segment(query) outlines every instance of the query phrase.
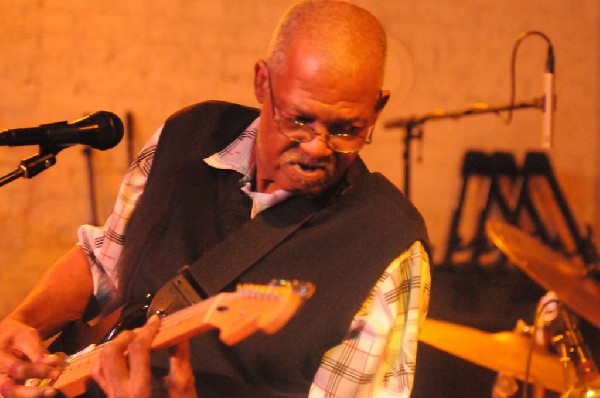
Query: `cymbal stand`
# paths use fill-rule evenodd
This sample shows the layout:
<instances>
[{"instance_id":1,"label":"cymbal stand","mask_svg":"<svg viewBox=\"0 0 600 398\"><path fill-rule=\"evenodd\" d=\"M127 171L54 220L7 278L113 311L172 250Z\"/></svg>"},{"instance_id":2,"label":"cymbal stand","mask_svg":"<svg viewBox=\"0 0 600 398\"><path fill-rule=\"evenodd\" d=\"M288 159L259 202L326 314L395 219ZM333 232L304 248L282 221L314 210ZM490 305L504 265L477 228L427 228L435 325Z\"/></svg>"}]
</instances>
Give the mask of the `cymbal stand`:
<instances>
[{"instance_id":1,"label":"cymbal stand","mask_svg":"<svg viewBox=\"0 0 600 398\"><path fill-rule=\"evenodd\" d=\"M522 109L544 109L544 97L540 97L532 100L523 102L497 106L493 106L486 104L475 104L464 109L456 111L434 111L418 116L412 116L390 121L385 123L384 127L389 129L394 128L401 128L405 129L404 140L403 160L404 164L404 193L406 197L410 199L410 178L411 156L411 141L414 139L422 140L424 135L423 130L423 126L427 121L436 120L452 119L456 120L467 116L491 113L499 114L501 112Z\"/></svg>"},{"instance_id":2,"label":"cymbal stand","mask_svg":"<svg viewBox=\"0 0 600 398\"><path fill-rule=\"evenodd\" d=\"M574 365L578 381L560 397L565 398L585 397L587 398L600 397L600 384L598 368L585 341L576 323L568 310L563 307L560 311L560 321L564 328L563 332L558 334L554 337L553 341L559 352L566 375L568 364L571 361Z\"/></svg>"}]
</instances>

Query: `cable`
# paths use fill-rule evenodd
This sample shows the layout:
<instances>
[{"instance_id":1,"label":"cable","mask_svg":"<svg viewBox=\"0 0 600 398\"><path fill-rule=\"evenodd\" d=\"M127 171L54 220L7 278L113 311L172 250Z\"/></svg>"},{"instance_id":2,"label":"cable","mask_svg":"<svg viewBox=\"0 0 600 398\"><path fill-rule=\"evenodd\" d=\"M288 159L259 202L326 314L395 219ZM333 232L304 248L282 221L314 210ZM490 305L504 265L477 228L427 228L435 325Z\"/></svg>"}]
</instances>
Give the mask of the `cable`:
<instances>
[{"instance_id":1,"label":"cable","mask_svg":"<svg viewBox=\"0 0 600 398\"><path fill-rule=\"evenodd\" d=\"M511 124L513 111L512 106L514 106L516 97L516 57L519 46L525 39L531 36L538 36L544 39L548 46L548 52L546 69L552 73L554 72L554 52L552 43L548 36L542 32L538 31L528 31L520 34L513 48L511 59L510 79L511 81L509 106L510 105L506 119L504 120L505 124Z\"/></svg>"}]
</instances>

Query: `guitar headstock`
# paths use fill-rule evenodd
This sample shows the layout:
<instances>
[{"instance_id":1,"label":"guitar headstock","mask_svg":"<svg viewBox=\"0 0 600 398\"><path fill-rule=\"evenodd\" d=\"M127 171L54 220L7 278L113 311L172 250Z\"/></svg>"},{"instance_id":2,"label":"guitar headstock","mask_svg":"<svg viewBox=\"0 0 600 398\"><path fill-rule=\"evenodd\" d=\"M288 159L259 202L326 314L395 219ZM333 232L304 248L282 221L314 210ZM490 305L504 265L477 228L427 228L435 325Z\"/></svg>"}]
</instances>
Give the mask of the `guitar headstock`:
<instances>
[{"instance_id":1,"label":"guitar headstock","mask_svg":"<svg viewBox=\"0 0 600 398\"><path fill-rule=\"evenodd\" d=\"M279 280L273 280L269 285L239 284L235 293L224 293L229 296L218 305L216 313L211 316L211 324L220 330L220 339L225 343L230 345L238 342L257 330L261 330L268 334L272 334L280 330L298 310L304 301L311 297L315 290L314 284L307 282Z\"/></svg>"}]
</instances>

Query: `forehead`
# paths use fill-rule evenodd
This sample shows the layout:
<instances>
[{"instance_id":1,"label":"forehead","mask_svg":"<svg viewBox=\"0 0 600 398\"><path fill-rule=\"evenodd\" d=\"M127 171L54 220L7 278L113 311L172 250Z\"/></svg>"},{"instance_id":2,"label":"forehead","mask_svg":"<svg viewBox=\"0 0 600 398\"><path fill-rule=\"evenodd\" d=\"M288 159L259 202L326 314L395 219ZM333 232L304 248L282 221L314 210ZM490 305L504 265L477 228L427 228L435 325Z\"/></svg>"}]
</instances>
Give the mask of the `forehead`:
<instances>
[{"instance_id":1,"label":"forehead","mask_svg":"<svg viewBox=\"0 0 600 398\"><path fill-rule=\"evenodd\" d=\"M273 87L279 105L283 105L283 111L306 114L326 119L353 118L368 118L372 115L379 93L379 82L377 72L365 65L338 65L328 59L318 55L293 51L287 58L281 69L272 75Z\"/></svg>"}]
</instances>

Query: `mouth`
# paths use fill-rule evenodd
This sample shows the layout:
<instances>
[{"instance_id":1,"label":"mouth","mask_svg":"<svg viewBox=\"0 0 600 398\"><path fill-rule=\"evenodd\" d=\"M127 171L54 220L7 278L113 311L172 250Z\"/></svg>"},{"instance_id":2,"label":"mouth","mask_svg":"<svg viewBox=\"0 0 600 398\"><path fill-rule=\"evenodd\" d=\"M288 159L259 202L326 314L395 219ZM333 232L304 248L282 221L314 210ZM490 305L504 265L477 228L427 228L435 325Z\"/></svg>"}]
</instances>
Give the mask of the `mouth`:
<instances>
[{"instance_id":1,"label":"mouth","mask_svg":"<svg viewBox=\"0 0 600 398\"><path fill-rule=\"evenodd\" d=\"M297 173L301 175L305 178L323 178L329 174L329 169L326 165L320 164L314 164L298 162L291 162L290 165Z\"/></svg>"},{"instance_id":2,"label":"mouth","mask_svg":"<svg viewBox=\"0 0 600 398\"><path fill-rule=\"evenodd\" d=\"M314 165L296 162L292 164L307 172L311 172L319 170L325 170L325 167L320 165Z\"/></svg>"}]
</instances>

